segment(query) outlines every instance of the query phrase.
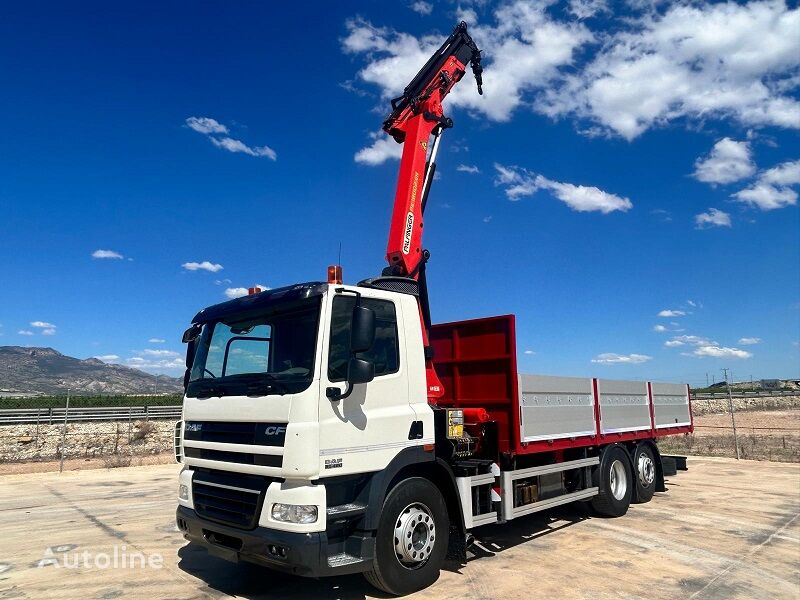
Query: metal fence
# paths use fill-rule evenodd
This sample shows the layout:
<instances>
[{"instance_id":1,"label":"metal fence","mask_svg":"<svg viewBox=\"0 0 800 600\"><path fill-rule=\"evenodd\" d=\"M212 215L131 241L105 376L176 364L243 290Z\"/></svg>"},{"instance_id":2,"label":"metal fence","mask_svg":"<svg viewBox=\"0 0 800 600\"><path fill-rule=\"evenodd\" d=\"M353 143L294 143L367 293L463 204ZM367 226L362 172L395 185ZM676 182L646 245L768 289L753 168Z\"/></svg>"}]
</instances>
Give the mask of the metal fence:
<instances>
[{"instance_id":1,"label":"metal fence","mask_svg":"<svg viewBox=\"0 0 800 600\"><path fill-rule=\"evenodd\" d=\"M32 398L28 404L12 399L0 399L0 442L0 463L59 460L63 466L64 459L100 460L107 466L126 466L134 460L139 463L146 457L172 452L174 424L180 417L182 406L173 404L169 405L154 404L114 406L72 406L67 397L59 398L48 397L43 402ZM79 404L95 403L99 400L107 402L112 399L94 399L90 402L85 398L71 398ZM54 405L57 399L62 406Z\"/></svg>"},{"instance_id":2,"label":"metal fence","mask_svg":"<svg viewBox=\"0 0 800 600\"><path fill-rule=\"evenodd\" d=\"M34 423L45 424L96 421L120 421L170 419L176 420L180 418L181 406L130 406L108 407L65 407L29 408L0 409L0 425Z\"/></svg>"},{"instance_id":3,"label":"metal fence","mask_svg":"<svg viewBox=\"0 0 800 600\"><path fill-rule=\"evenodd\" d=\"M800 396L795 393L762 397L734 395L729 399L727 395L710 398L696 398L692 400L692 410L694 421L694 433L663 438L658 442L663 452L732 457L736 458L788 462L800 462Z\"/></svg>"}]
</instances>

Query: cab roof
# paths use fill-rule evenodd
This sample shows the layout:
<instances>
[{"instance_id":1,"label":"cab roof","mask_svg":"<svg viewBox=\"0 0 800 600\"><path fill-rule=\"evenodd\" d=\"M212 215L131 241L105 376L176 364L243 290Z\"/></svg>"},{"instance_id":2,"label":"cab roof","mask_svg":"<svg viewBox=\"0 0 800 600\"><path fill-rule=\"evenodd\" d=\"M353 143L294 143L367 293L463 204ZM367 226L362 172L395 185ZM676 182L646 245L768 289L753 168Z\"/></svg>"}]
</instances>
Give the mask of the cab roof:
<instances>
[{"instance_id":1,"label":"cab roof","mask_svg":"<svg viewBox=\"0 0 800 600\"><path fill-rule=\"evenodd\" d=\"M266 309L279 303L299 301L317 296L322 296L328 287L328 283L318 282L307 282L264 291L258 293L237 298L202 309L192 318L192 323L202 323L217 320L230 314Z\"/></svg>"}]
</instances>

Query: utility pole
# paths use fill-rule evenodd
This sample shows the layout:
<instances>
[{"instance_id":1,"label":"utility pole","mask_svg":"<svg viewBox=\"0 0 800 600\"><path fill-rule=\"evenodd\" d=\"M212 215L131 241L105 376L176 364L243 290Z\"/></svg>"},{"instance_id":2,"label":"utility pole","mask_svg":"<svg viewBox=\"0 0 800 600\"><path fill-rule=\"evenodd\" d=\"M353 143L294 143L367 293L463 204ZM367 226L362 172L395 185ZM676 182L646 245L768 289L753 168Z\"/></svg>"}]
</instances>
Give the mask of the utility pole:
<instances>
[{"instance_id":1,"label":"utility pole","mask_svg":"<svg viewBox=\"0 0 800 600\"><path fill-rule=\"evenodd\" d=\"M708 389L709 385L709 375L707 371L706 373L706 386Z\"/></svg>"},{"instance_id":2,"label":"utility pole","mask_svg":"<svg viewBox=\"0 0 800 600\"><path fill-rule=\"evenodd\" d=\"M69 409L70 395L70 389L68 389L67 392L63 425L61 441L60 457L60 461L59 472L63 472L63 468L65 448L65 444L67 424L68 413Z\"/></svg>"},{"instance_id":3,"label":"utility pole","mask_svg":"<svg viewBox=\"0 0 800 600\"><path fill-rule=\"evenodd\" d=\"M721 370L724 372L729 402L729 408L731 415L732 424L735 448L736 450L736 457L738 461L740 458L740 453L736 428L734 412L734 407L733 403L731 390L730 386L730 382L728 378L728 368L722 368Z\"/></svg>"}]
</instances>

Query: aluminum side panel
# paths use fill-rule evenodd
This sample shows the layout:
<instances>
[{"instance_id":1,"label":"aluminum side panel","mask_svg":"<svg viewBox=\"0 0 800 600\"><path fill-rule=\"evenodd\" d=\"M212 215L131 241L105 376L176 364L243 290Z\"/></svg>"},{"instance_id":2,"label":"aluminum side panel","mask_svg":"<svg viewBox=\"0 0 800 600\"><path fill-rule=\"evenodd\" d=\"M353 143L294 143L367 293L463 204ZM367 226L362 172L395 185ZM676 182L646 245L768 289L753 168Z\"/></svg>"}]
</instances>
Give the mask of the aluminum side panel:
<instances>
[{"instance_id":1,"label":"aluminum side panel","mask_svg":"<svg viewBox=\"0 0 800 600\"><path fill-rule=\"evenodd\" d=\"M689 410L689 401L686 384L651 383L656 428L673 427L681 425L689 425L691 421Z\"/></svg>"},{"instance_id":2,"label":"aluminum side panel","mask_svg":"<svg viewBox=\"0 0 800 600\"><path fill-rule=\"evenodd\" d=\"M592 379L588 378L556 377L519 374L520 403L520 424L522 441L526 442L584 436L595 434L594 404Z\"/></svg>"},{"instance_id":3,"label":"aluminum side panel","mask_svg":"<svg viewBox=\"0 0 800 600\"><path fill-rule=\"evenodd\" d=\"M613 433L646 430L651 429L651 423L647 382L642 382L598 379L598 390L601 419L601 433Z\"/></svg>"}]
</instances>

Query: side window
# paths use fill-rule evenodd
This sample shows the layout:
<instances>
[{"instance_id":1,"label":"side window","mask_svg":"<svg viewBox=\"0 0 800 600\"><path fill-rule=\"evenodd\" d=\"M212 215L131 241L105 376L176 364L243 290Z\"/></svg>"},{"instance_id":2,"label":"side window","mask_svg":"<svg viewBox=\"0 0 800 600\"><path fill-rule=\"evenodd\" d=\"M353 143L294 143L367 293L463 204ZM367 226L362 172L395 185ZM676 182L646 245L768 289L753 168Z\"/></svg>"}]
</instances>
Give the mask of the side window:
<instances>
[{"instance_id":1,"label":"side window","mask_svg":"<svg viewBox=\"0 0 800 600\"><path fill-rule=\"evenodd\" d=\"M396 314L394 304L388 301L362 298L362 305L375 311L376 335L372 348L367 352L359 354L358 357L371 361L375 365L375 377L397 372L399 368L399 350ZM328 377L330 381L345 381L350 353L350 328L352 313L357 298L350 295L337 295L333 302L328 369Z\"/></svg>"}]
</instances>

